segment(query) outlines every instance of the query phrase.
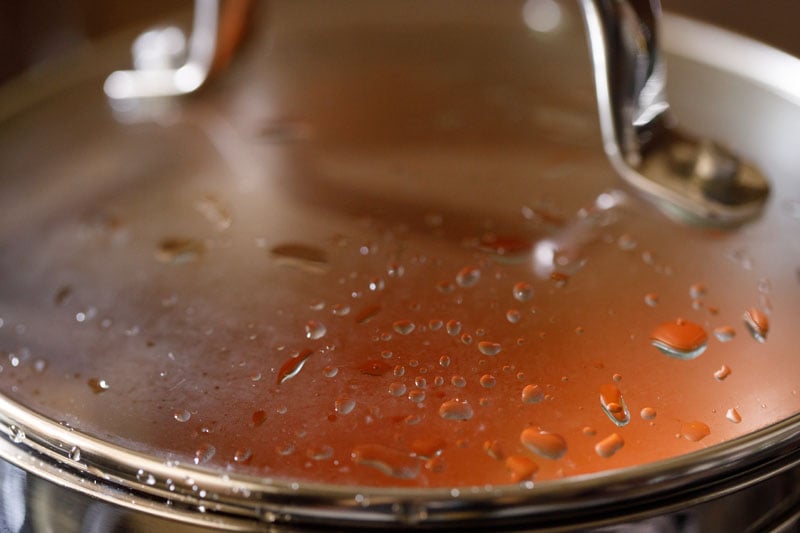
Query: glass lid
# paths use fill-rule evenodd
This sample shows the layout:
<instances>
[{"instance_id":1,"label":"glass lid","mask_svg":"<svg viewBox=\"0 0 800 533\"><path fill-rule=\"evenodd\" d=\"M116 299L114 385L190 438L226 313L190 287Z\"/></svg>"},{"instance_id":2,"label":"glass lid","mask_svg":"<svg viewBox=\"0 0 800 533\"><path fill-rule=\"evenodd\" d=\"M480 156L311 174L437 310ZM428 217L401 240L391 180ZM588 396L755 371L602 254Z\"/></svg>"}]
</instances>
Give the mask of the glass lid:
<instances>
[{"instance_id":1,"label":"glass lid","mask_svg":"<svg viewBox=\"0 0 800 533\"><path fill-rule=\"evenodd\" d=\"M0 390L8 404L22 406L52 422L166 464L272 483L357 488L455 489L559 483L576 476L601 476L716 447L797 415L797 325L800 315L800 180L800 144L787 128L800 122L800 110L787 98L688 58L670 57L671 101L680 121L740 149L771 177L772 193L761 218L731 230L676 223L623 185L603 154L590 64L580 16L560 3L553 27L536 25L528 12L540 2L457 3L277 2L257 10L249 41L228 71L195 96L124 110L110 108L102 92L103 77L124 60L124 48L112 60L92 55L93 67L61 86L52 78L50 93L29 106L17 86L15 107L0 122Z\"/></svg>"}]
</instances>

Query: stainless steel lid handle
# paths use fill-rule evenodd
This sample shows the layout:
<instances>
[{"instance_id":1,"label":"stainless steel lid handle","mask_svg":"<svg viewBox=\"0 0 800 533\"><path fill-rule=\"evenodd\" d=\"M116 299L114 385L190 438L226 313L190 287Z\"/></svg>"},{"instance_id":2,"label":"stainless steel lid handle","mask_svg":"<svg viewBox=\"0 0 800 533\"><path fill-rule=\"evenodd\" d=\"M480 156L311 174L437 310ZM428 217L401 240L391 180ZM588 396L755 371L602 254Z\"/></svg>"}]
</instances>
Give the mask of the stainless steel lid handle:
<instances>
[{"instance_id":1,"label":"stainless steel lid handle","mask_svg":"<svg viewBox=\"0 0 800 533\"><path fill-rule=\"evenodd\" d=\"M674 129L666 96L666 70L659 46L660 5L658 0L580 0L584 15L592 58L604 148L612 164L623 179L671 215L697 223L721 226L735 226L757 217L762 210L769 191L768 181L757 169L741 161L728 150L709 140L697 139Z\"/></svg>"},{"instance_id":2,"label":"stainless steel lid handle","mask_svg":"<svg viewBox=\"0 0 800 533\"><path fill-rule=\"evenodd\" d=\"M185 38L182 31L176 27L158 28L147 31L137 38L132 48L135 69L115 71L105 80L104 91L111 100L126 100L187 94L195 91L204 83L209 73L216 53L219 4L218 0L195 0L193 27L187 52ZM179 64L184 56L186 61Z\"/></svg>"}]
</instances>

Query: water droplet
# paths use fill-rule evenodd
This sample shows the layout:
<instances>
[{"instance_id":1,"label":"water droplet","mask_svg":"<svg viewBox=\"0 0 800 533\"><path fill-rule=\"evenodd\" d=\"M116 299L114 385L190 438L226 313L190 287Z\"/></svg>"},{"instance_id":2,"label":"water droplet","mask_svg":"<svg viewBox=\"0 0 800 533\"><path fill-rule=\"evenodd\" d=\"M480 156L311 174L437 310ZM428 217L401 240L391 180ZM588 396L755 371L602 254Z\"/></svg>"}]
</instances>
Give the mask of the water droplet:
<instances>
[{"instance_id":1,"label":"water droplet","mask_svg":"<svg viewBox=\"0 0 800 533\"><path fill-rule=\"evenodd\" d=\"M155 254L156 259L160 262L165 263L180 264L194 261L200 257L205 251L205 247L203 243L194 239L173 237L161 240L158 244Z\"/></svg>"},{"instance_id":2,"label":"water droplet","mask_svg":"<svg viewBox=\"0 0 800 533\"><path fill-rule=\"evenodd\" d=\"M257 410L252 414L251 419L253 426L257 427L261 425L266 421L267 417L265 410Z\"/></svg>"},{"instance_id":3,"label":"water droplet","mask_svg":"<svg viewBox=\"0 0 800 533\"><path fill-rule=\"evenodd\" d=\"M681 435L687 440L695 442L701 440L710 434L710 430L709 426L702 422L696 421L683 423L681 427Z\"/></svg>"},{"instance_id":4,"label":"water droplet","mask_svg":"<svg viewBox=\"0 0 800 533\"><path fill-rule=\"evenodd\" d=\"M509 471L512 482L517 483L532 479L532 478L539 469L538 464L530 458L522 455L511 455L505 459L504 464L505 468Z\"/></svg>"},{"instance_id":5,"label":"water droplet","mask_svg":"<svg viewBox=\"0 0 800 533\"><path fill-rule=\"evenodd\" d=\"M723 364L719 369L714 372L714 378L719 381L725 380L731 373L731 369L727 365Z\"/></svg>"},{"instance_id":6,"label":"water droplet","mask_svg":"<svg viewBox=\"0 0 800 533\"><path fill-rule=\"evenodd\" d=\"M47 363L45 360L41 359L36 359L33 364L34 371L37 373L42 373L47 367Z\"/></svg>"},{"instance_id":7,"label":"water droplet","mask_svg":"<svg viewBox=\"0 0 800 533\"><path fill-rule=\"evenodd\" d=\"M540 386L535 384L529 384L524 387L522 391L522 402L529 404L533 404L541 402L544 398L544 392Z\"/></svg>"},{"instance_id":8,"label":"water droplet","mask_svg":"<svg viewBox=\"0 0 800 533\"><path fill-rule=\"evenodd\" d=\"M365 363L359 367L359 371L363 374L374 376L381 376L392 370L392 366L384 361L378 360L370 360Z\"/></svg>"},{"instance_id":9,"label":"water droplet","mask_svg":"<svg viewBox=\"0 0 800 533\"><path fill-rule=\"evenodd\" d=\"M595 452L601 457L608 458L612 456L620 449L624 446L624 440L618 433L613 433L604 438L595 445Z\"/></svg>"},{"instance_id":10,"label":"water droplet","mask_svg":"<svg viewBox=\"0 0 800 533\"><path fill-rule=\"evenodd\" d=\"M278 446L275 449L278 454L282 456L287 456L293 454L295 450L294 444L288 443L287 444Z\"/></svg>"},{"instance_id":11,"label":"water droplet","mask_svg":"<svg viewBox=\"0 0 800 533\"><path fill-rule=\"evenodd\" d=\"M423 459L427 459L441 455L444 449L446 444L444 440L435 436L416 438L412 443L411 448L414 455Z\"/></svg>"},{"instance_id":12,"label":"water droplet","mask_svg":"<svg viewBox=\"0 0 800 533\"><path fill-rule=\"evenodd\" d=\"M332 366L326 366L323 370L323 375L327 378L331 378L335 377L338 373L339 371L338 367Z\"/></svg>"},{"instance_id":13,"label":"water droplet","mask_svg":"<svg viewBox=\"0 0 800 533\"><path fill-rule=\"evenodd\" d=\"M513 286L512 291L513 296L517 301L524 302L530 301L532 299L534 292L533 288L531 284L527 282L518 282Z\"/></svg>"},{"instance_id":14,"label":"water droplet","mask_svg":"<svg viewBox=\"0 0 800 533\"><path fill-rule=\"evenodd\" d=\"M193 461L195 465L205 464L212 459L216 452L216 450L214 446L207 444L203 444L196 450L194 454Z\"/></svg>"},{"instance_id":15,"label":"water droplet","mask_svg":"<svg viewBox=\"0 0 800 533\"><path fill-rule=\"evenodd\" d=\"M252 450L249 448L238 448L234 453L234 461L238 463L247 463L252 457Z\"/></svg>"},{"instance_id":16,"label":"water droplet","mask_svg":"<svg viewBox=\"0 0 800 533\"><path fill-rule=\"evenodd\" d=\"M640 415L643 420L652 420L656 418L657 413L655 409L651 407L645 407L640 411Z\"/></svg>"},{"instance_id":17,"label":"water droplet","mask_svg":"<svg viewBox=\"0 0 800 533\"><path fill-rule=\"evenodd\" d=\"M407 396L409 400L415 403L421 403L425 401L426 395L425 391L420 389L412 389Z\"/></svg>"},{"instance_id":18,"label":"water droplet","mask_svg":"<svg viewBox=\"0 0 800 533\"><path fill-rule=\"evenodd\" d=\"M304 366L306 361L313 352L308 349L302 350L302 352L295 354L287 359L281 367L277 375L277 383L282 384L298 375Z\"/></svg>"},{"instance_id":19,"label":"water droplet","mask_svg":"<svg viewBox=\"0 0 800 533\"><path fill-rule=\"evenodd\" d=\"M465 387L467 383L466 379L462 376L460 375L454 375L451 379L451 384L456 387L461 388Z\"/></svg>"},{"instance_id":20,"label":"water droplet","mask_svg":"<svg viewBox=\"0 0 800 533\"><path fill-rule=\"evenodd\" d=\"M367 322L376 316L380 311L381 307L377 305L371 305L373 306L368 306L363 309L355 316L355 320L357 324L363 324Z\"/></svg>"},{"instance_id":21,"label":"water droplet","mask_svg":"<svg viewBox=\"0 0 800 533\"><path fill-rule=\"evenodd\" d=\"M274 264L284 266L295 268L309 273L320 274L327 272L329 268L327 256L325 252L318 248L306 245L293 243L288 243L275 246L270 251Z\"/></svg>"},{"instance_id":22,"label":"water droplet","mask_svg":"<svg viewBox=\"0 0 800 533\"><path fill-rule=\"evenodd\" d=\"M374 277L369 280L368 285L369 290L373 292L382 291L385 287L385 282L383 278L379 277Z\"/></svg>"},{"instance_id":23,"label":"water droplet","mask_svg":"<svg viewBox=\"0 0 800 533\"><path fill-rule=\"evenodd\" d=\"M727 258L737 264L745 270L752 270L753 266L753 259L748 253L745 249L737 249L730 253Z\"/></svg>"},{"instance_id":24,"label":"water droplet","mask_svg":"<svg viewBox=\"0 0 800 533\"><path fill-rule=\"evenodd\" d=\"M664 354L681 359L694 359L703 353L707 346L707 334L701 326L689 321L679 319L674 321L663 323L656 328L651 335L652 344Z\"/></svg>"},{"instance_id":25,"label":"water droplet","mask_svg":"<svg viewBox=\"0 0 800 533\"><path fill-rule=\"evenodd\" d=\"M617 386L610 384L605 384L600 386L599 393L600 403L603 410L612 422L621 427L630 422L630 416L628 408L620 391Z\"/></svg>"},{"instance_id":26,"label":"water droplet","mask_svg":"<svg viewBox=\"0 0 800 533\"><path fill-rule=\"evenodd\" d=\"M735 336L735 331L733 327L725 325L715 328L714 333L715 336L719 342L728 342L732 340Z\"/></svg>"},{"instance_id":27,"label":"water droplet","mask_svg":"<svg viewBox=\"0 0 800 533\"><path fill-rule=\"evenodd\" d=\"M96 394L100 394L110 389L110 385L105 379L93 377L88 379L87 383L92 392Z\"/></svg>"},{"instance_id":28,"label":"water droplet","mask_svg":"<svg viewBox=\"0 0 800 533\"><path fill-rule=\"evenodd\" d=\"M446 467L446 463L442 457L434 457L426 461L424 465L425 469L433 473L440 473L445 471ZM423 509L424 512L418 514L419 520L423 519L427 517L427 511Z\"/></svg>"},{"instance_id":29,"label":"water droplet","mask_svg":"<svg viewBox=\"0 0 800 533\"><path fill-rule=\"evenodd\" d=\"M496 440L486 440L483 445L483 450L493 459L501 461L505 459L506 455L502 445L500 441Z\"/></svg>"},{"instance_id":30,"label":"water droplet","mask_svg":"<svg viewBox=\"0 0 800 533\"><path fill-rule=\"evenodd\" d=\"M183 409L185 410L179 410L174 412L173 415L174 419L179 422L185 422L189 421L191 417L191 413L187 410Z\"/></svg>"},{"instance_id":31,"label":"water droplet","mask_svg":"<svg viewBox=\"0 0 800 533\"><path fill-rule=\"evenodd\" d=\"M434 386L437 387L441 387L443 384L444 386L444 378L441 376L435 376L434 381Z\"/></svg>"},{"instance_id":32,"label":"water droplet","mask_svg":"<svg viewBox=\"0 0 800 533\"><path fill-rule=\"evenodd\" d=\"M629 251L635 249L638 245L637 241L629 234L625 233L617 239L617 243L619 248L624 251Z\"/></svg>"},{"instance_id":33,"label":"water droplet","mask_svg":"<svg viewBox=\"0 0 800 533\"><path fill-rule=\"evenodd\" d=\"M493 388L496 384L496 378L489 374L483 374L480 379L480 385L485 388Z\"/></svg>"},{"instance_id":34,"label":"water droplet","mask_svg":"<svg viewBox=\"0 0 800 533\"><path fill-rule=\"evenodd\" d=\"M445 326L447 333L452 336L456 336L460 333L462 326L460 322L456 320L452 319L447 322Z\"/></svg>"},{"instance_id":35,"label":"water droplet","mask_svg":"<svg viewBox=\"0 0 800 533\"><path fill-rule=\"evenodd\" d=\"M366 444L354 447L351 453L351 457L354 463L374 468L386 475L390 477L401 479L413 479L417 477L421 469L422 464L420 460L405 452L377 444Z\"/></svg>"},{"instance_id":36,"label":"water droplet","mask_svg":"<svg viewBox=\"0 0 800 533\"><path fill-rule=\"evenodd\" d=\"M24 431L20 428L14 425L9 426L10 435L12 442L17 443L22 443L26 439L26 435Z\"/></svg>"},{"instance_id":37,"label":"water droplet","mask_svg":"<svg viewBox=\"0 0 800 533\"><path fill-rule=\"evenodd\" d=\"M742 418L737 409L733 408L729 408L726 413L726 419L732 422L737 424L741 422Z\"/></svg>"},{"instance_id":38,"label":"water droplet","mask_svg":"<svg viewBox=\"0 0 800 533\"><path fill-rule=\"evenodd\" d=\"M432 319L431 321L430 319L428 326L431 331L436 331L440 330L443 326L443 321L438 319Z\"/></svg>"},{"instance_id":39,"label":"water droplet","mask_svg":"<svg viewBox=\"0 0 800 533\"><path fill-rule=\"evenodd\" d=\"M75 446L73 446L70 450L68 455L70 459L74 461L79 462L81 458L81 451L79 447Z\"/></svg>"},{"instance_id":40,"label":"water droplet","mask_svg":"<svg viewBox=\"0 0 800 533\"><path fill-rule=\"evenodd\" d=\"M450 356L446 355L442 355L439 359L439 365L444 368L445 368L449 367L451 363L451 359Z\"/></svg>"},{"instance_id":41,"label":"water droplet","mask_svg":"<svg viewBox=\"0 0 800 533\"><path fill-rule=\"evenodd\" d=\"M61 286L56 292L54 296L54 303L59 306L67 302L70 298L72 294L72 288L69 286Z\"/></svg>"},{"instance_id":42,"label":"water droplet","mask_svg":"<svg viewBox=\"0 0 800 533\"><path fill-rule=\"evenodd\" d=\"M147 472L142 469L139 469L136 474L136 478L140 483L144 483L150 486L156 485L156 478L152 474Z\"/></svg>"},{"instance_id":43,"label":"water droplet","mask_svg":"<svg viewBox=\"0 0 800 533\"><path fill-rule=\"evenodd\" d=\"M773 306L770 297L766 294L760 294L759 299L759 306L766 314L770 314L773 310Z\"/></svg>"},{"instance_id":44,"label":"water droplet","mask_svg":"<svg viewBox=\"0 0 800 533\"><path fill-rule=\"evenodd\" d=\"M334 304L331 308L332 314L336 316L345 316L349 314L351 310L350 306L346 304Z\"/></svg>"},{"instance_id":45,"label":"water droplet","mask_svg":"<svg viewBox=\"0 0 800 533\"><path fill-rule=\"evenodd\" d=\"M690 286L689 291L689 297L695 300L700 298L706 294L707 290L704 284L700 283L695 283Z\"/></svg>"},{"instance_id":46,"label":"water droplet","mask_svg":"<svg viewBox=\"0 0 800 533\"><path fill-rule=\"evenodd\" d=\"M194 204L195 209L207 220L215 226L218 230L223 231L229 228L232 222L232 217L229 211L220 199L216 195L210 194L206 194Z\"/></svg>"},{"instance_id":47,"label":"water droplet","mask_svg":"<svg viewBox=\"0 0 800 533\"><path fill-rule=\"evenodd\" d=\"M404 422L408 425L416 425L420 423L422 419L419 415L413 414L415 415L409 415L405 417Z\"/></svg>"},{"instance_id":48,"label":"water droplet","mask_svg":"<svg viewBox=\"0 0 800 533\"><path fill-rule=\"evenodd\" d=\"M403 383L399 382L394 382L389 385L388 391L390 395L397 397L402 396L406 393L407 389Z\"/></svg>"},{"instance_id":49,"label":"water droplet","mask_svg":"<svg viewBox=\"0 0 800 533\"><path fill-rule=\"evenodd\" d=\"M387 273L389 277L394 278L399 278L403 276L405 272L404 266L397 262L390 262L387 266Z\"/></svg>"},{"instance_id":50,"label":"water droplet","mask_svg":"<svg viewBox=\"0 0 800 533\"><path fill-rule=\"evenodd\" d=\"M758 280L757 286L759 294L769 294L772 290L772 286L771 281L767 278L762 278Z\"/></svg>"},{"instance_id":51,"label":"water droplet","mask_svg":"<svg viewBox=\"0 0 800 533\"><path fill-rule=\"evenodd\" d=\"M463 288L467 288L475 286L479 281L481 274L481 270L474 266L466 266L459 271L456 276L456 283Z\"/></svg>"},{"instance_id":52,"label":"water droplet","mask_svg":"<svg viewBox=\"0 0 800 533\"><path fill-rule=\"evenodd\" d=\"M477 246L480 251L497 256L493 258L496 262L504 264L515 264L526 260L532 247L532 242L528 240L506 235L497 235L493 233L487 233L482 235L479 243Z\"/></svg>"},{"instance_id":53,"label":"water droplet","mask_svg":"<svg viewBox=\"0 0 800 533\"><path fill-rule=\"evenodd\" d=\"M333 455L334 451L332 447L328 445L323 444L323 445L314 446L310 446L306 451L306 456L310 459L317 461L322 461L330 459Z\"/></svg>"},{"instance_id":54,"label":"water droplet","mask_svg":"<svg viewBox=\"0 0 800 533\"><path fill-rule=\"evenodd\" d=\"M352 412L356 406L356 400L349 398L342 397L336 399L334 403L335 411L340 414L346 415Z\"/></svg>"},{"instance_id":55,"label":"water droplet","mask_svg":"<svg viewBox=\"0 0 800 533\"><path fill-rule=\"evenodd\" d=\"M509 323L516 324L520 322L522 315L520 311L512 308L506 312L506 318Z\"/></svg>"},{"instance_id":56,"label":"water droplet","mask_svg":"<svg viewBox=\"0 0 800 533\"><path fill-rule=\"evenodd\" d=\"M550 279L555 282L556 287L561 288L565 286L569 280L569 275L564 273L555 271L550 274Z\"/></svg>"},{"instance_id":57,"label":"water droplet","mask_svg":"<svg viewBox=\"0 0 800 533\"><path fill-rule=\"evenodd\" d=\"M403 335L407 335L414 331L415 327L414 323L408 320L398 320L393 323L393 329L399 334Z\"/></svg>"},{"instance_id":58,"label":"water droplet","mask_svg":"<svg viewBox=\"0 0 800 533\"><path fill-rule=\"evenodd\" d=\"M593 427L589 426L586 426L582 428L582 434L586 436L592 436L596 435L596 431Z\"/></svg>"},{"instance_id":59,"label":"water droplet","mask_svg":"<svg viewBox=\"0 0 800 533\"><path fill-rule=\"evenodd\" d=\"M500 344L495 342L483 341L478 342L478 348L481 353L487 356L495 356L501 352L502 348Z\"/></svg>"},{"instance_id":60,"label":"water droplet","mask_svg":"<svg viewBox=\"0 0 800 533\"><path fill-rule=\"evenodd\" d=\"M328 332L326 327L322 322L311 320L306 323L305 328L305 338L312 340L316 340L322 338Z\"/></svg>"},{"instance_id":61,"label":"water droplet","mask_svg":"<svg viewBox=\"0 0 800 533\"><path fill-rule=\"evenodd\" d=\"M566 453L567 447L566 441L561 435L540 430L533 428L527 428L520 434L520 442L529 449L541 457L554 460L560 458Z\"/></svg>"},{"instance_id":62,"label":"water droplet","mask_svg":"<svg viewBox=\"0 0 800 533\"><path fill-rule=\"evenodd\" d=\"M659 297L657 294L653 293L648 293L644 295L644 300L647 306L653 307L657 306L659 302Z\"/></svg>"},{"instance_id":63,"label":"water droplet","mask_svg":"<svg viewBox=\"0 0 800 533\"><path fill-rule=\"evenodd\" d=\"M745 325L753 338L760 343L764 343L766 340L767 334L769 330L769 322L765 313L756 308L749 308L745 313L743 317Z\"/></svg>"},{"instance_id":64,"label":"water droplet","mask_svg":"<svg viewBox=\"0 0 800 533\"><path fill-rule=\"evenodd\" d=\"M458 399L452 399L442 403L439 409L439 414L442 418L450 420L468 420L472 418L474 411L467 401Z\"/></svg>"},{"instance_id":65,"label":"water droplet","mask_svg":"<svg viewBox=\"0 0 800 533\"><path fill-rule=\"evenodd\" d=\"M455 284L448 280L442 280L436 284L436 288L440 293L445 294L451 294L455 289Z\"/></svg>"}]
</instances>

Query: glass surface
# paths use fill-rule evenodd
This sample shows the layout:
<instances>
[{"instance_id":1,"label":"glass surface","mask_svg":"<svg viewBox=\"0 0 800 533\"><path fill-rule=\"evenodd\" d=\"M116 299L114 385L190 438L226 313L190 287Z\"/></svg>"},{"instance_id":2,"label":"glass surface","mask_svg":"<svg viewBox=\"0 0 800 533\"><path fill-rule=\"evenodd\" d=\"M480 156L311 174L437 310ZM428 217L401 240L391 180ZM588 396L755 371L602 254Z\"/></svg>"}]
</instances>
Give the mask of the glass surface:
<instances>
[{"instance_id":1,"label":"glass surface","mask_svg":"<svg viewBox=\"0 0 800 533\"><path fill-rule=\"evenodd\" d=\"M733 232L690 227L669 220L651 205L622 190L602 151L586 47L577 13L563 11L559 24L545 32L530 28L521 2L336 4L277 2L231 71L197 97L135 115L111 113L100 92L104 72L5 120L0 127L0 367L0 390L13 400L93 436L170 461L279 479L354 485L413 487L478 486L549 480L647 463L712 446L787 417L800 409L796 325L800 316L800 184L790 171L799 166L797 141L781 129L800 118L785 102L764 92L750 100L759 113L737 120L732 101L749 90L743 81L723 79L710 94L681 79L696 67L678 64L674 74L676 111L688 124L721 132L773 177L774 195L763 218Z\"/></svg>"}]
</instances>

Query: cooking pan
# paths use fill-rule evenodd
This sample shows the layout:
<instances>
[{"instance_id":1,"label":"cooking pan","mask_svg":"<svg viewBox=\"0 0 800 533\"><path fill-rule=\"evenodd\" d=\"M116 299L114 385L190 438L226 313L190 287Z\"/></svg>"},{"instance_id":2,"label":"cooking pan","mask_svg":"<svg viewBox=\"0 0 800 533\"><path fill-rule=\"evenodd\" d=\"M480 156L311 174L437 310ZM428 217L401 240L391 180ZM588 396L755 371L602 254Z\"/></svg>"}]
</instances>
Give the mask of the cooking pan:
<instances>
[{"instance_id":1,"label":"cooking pan","mask_svg":"<svg viewBox=\"0 0 800 533\"><path fill-rule=\"evenodd\" d=\"M793 530L800 516L796 327L800 312L800 199L798 135L800 62L787 54L699 22L649 11L646 2L573 4L531 0L492 2L275 2L246 11L249 34L225 69L197 55L192 40L137 66L151 79L197 64L189 85L142 85L128 58L128 35L3 88L0 217L0 416L3 501L0 522L8 530L79 530L389 528L716 530Z\"/></svg>"}]
</instances>

